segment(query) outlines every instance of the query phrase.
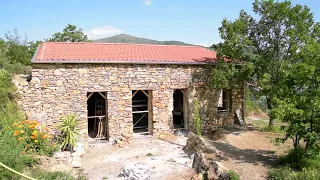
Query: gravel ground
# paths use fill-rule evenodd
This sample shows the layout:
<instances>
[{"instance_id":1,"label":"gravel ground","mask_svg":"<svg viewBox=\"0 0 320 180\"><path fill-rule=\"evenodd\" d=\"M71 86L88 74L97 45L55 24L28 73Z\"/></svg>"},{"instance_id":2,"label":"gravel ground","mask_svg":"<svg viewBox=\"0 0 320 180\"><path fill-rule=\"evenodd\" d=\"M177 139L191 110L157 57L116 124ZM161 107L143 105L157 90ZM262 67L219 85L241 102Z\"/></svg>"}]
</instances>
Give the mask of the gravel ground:
<instances>
[{"instance_id":1,"label":"gravel ground","mask_svg":"<svg viewBox=\"0 0 320 180\"><path fill-rule=\"evenodd\" d=\"M162 140L150 139L137 139L132 144L126 145L122 148L117 147L110 145L106 146L94 147L89 148L89 151L82 158L82 168L88 179L93 180L110 179L114 180L121 179L125 179L122 177L118 177L123 167L129 163L138 163L149 166L151 171L151 179L163 180L174 179L190 179L195 174L194 170L186 165L180 164L176 162L170 162L174 159L187 159L186 154L182 150L183 146L186 142L186 139L178 139L178 144L169 143Z\"/></svg>"}]
</instances>

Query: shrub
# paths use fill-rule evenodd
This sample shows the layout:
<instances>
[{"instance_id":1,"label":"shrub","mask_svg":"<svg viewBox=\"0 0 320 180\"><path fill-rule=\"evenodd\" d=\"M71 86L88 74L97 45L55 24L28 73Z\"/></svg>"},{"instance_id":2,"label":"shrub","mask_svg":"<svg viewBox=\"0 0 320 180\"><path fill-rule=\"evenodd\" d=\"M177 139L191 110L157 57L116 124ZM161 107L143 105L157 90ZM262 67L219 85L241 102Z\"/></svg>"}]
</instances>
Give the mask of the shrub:
<instances>
[{"instance_id":1,"label":"shrub","mask_svg":"<svg viewBox=\"0 0 320 180\"><path fill-rule=\"evenodd\" d=\"M229 171L228 172L230 176L230 179L233 180L240 180L240 175L236 172L231 170Z\"/></svg>"},{"instance_id":2,"label":"shrub","mask_svg":"<svg viewBox=\"0 0 320 180\"><path fill-rule=\"evenodd\" d=\"M292 172L292 170L288 167L284 167L277 169L273 169L268 172L269 176L269 179L274 180L288 180L290 175Z\"/></svg>"},{"instance_id":3,"label":"shrub","mask_svg":"<svg viewBox=\"0 0 320 180\"><path fill-rule=\"evenodd\" d=\"M320 170L318 169L313 168L311 169L304 169L306 168L302 169L302 171L296 173L292 173L291 177L289 177L293 180L319 180L320 176Z\"/></svg>"},{"instance_id":4,"label":"shrub","mask_svg":"<svg viewBox=\"0 0 320 180\"><path fill-rule=\"evenodd\" d=\"M200 112L198 111L200 111L200 107L199 103L197 99L195 99L194 102L194 114L195 126L196 134L199 136L201 136L202 133L201 124Z\"/></svg>"},{"instance_id":5,"label":"shrub","mask_svg":"<svg viewBox=\"0 0 320 180\"><path fill-rule=\"evenodd\" d=\"M12 82L12 78L10 74L5 70L1 70L0 68L0 111L3 110L3 109L10 101L14 99L14 93L15 87L13 83Z\"/></svg>"},{"instance_id":6,"label":"shrub","mask_svg":"<svg viewBox=\"0 0 320 180\"><path fill-rule=\"evenodd\" d=\"M280 161L285 165L295 169L301 169L301 163L302 161L305 157L305 151L303 147L299 146L298 148L292 149L288 152L288 154L281 158Z\"/></svg>"},{"instance_id":7,"label":"shrub","mask_svg":"<svg viewBox=\"0 0 320 180\"><path fill-rule=\"evenodd\" d=\"M34 120L25 120L24 122L20 121L16 123L13 123L9 128L8 126L7 131L9 131L11 135L15 137L15 139L16 143L23 146L24 150L21 152L23 155L29 153L34 153L51 156L56 149L56 145L54 141L52 140L52 136L48 134L48 129L45 127L40 125L40 123Z\"/></svg>"},{"instance_id":8,"label":"shrub","mask_svg":"<svg viewBox=\"0 0 320 180\"><path fill-rule=\"evenodd\" d=\"M320 170L315 168L307 168L309 169L304 168L300 171L294 171L288 167L281 167L283 168L275 169L269 171L269 179L274 180L318 180L320 176Z\"/></svg>"},{"instance_id":9,"label":"shrub","mask_svg":"<svg viewBox=\"0 0 320 180\"><path fill-rule=\"evenodd\" d=\"M70 151L72 151L72 147L75 145L77 138L77 137L79 134L77 127L78 125L78 116L75 114L70 114L64 117L62 122L59 126L61 132L63 136L62 147L62 149L65 149L68 144L70 147Z\"/></svg>"},{"instance_id":10,"label":"shrub","mask_svg":"<svg viewBox=\"0 0 320 180\"><path fill-rule=\"evenodd\" d=\"M0 132L0 161L7 166L19 172L22 172L25 167L30 166L35 162L32 156L25 154L27 155L21 155L24 150L24 146L16 141L16 137L12 136L12 134L7 131L6 132L3 128ZM18 179L16 174L2 167L0 167L0 179Z\"/></svg>"}]
</instances>

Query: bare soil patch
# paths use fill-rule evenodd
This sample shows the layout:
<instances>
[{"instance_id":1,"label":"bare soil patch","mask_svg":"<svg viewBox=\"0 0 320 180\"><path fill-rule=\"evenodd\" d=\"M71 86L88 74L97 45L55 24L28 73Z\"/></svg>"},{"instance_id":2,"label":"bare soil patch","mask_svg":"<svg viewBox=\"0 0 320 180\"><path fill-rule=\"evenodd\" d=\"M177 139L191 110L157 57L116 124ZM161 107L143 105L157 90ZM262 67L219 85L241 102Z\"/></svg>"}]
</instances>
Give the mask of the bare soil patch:
<instances>
[{"instance_id":1,"label":"bare soil patch","mask_svg":"<svg viewBox=\"0 0 320 180\"><path fill-rule=\"evenodd\" d=\"M246 180L265 179L267 178L267 173L269 168L278 166L278 162L279 156L289 149L291 145L290 142L283 144L278 146L270 141L274 139L281 136L281 134L264 132L259 132L255 127L249 126L240 127L238 126L234 126L221 129L215 131L210 135L205 138L214 140L212 143L218 150L223 152L223 156L220 159L221 164L228 169L233 170L239 173L242 179ZM219 139L216 139L217 135L219 135Z\"/></svg>"}]
</instances>

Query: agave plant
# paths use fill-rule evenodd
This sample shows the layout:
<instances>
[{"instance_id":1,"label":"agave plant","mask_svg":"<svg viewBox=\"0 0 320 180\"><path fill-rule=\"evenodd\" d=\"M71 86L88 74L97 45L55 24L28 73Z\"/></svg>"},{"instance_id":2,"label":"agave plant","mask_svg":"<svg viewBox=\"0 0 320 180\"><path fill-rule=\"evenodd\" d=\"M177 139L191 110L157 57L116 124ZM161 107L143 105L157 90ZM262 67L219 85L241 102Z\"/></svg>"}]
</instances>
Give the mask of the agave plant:
<instances>
[{"instance_id":1,"label":"agave plant","mask_svg":"<svg viewBox=\"0 0 320 180\"><path fill-rule=\"evenodd\" d=\"M71 152L72 150L72 149L76 142L77 138L77 137L79 134L77 127L78 125L78 119L79 121L77 114L73 113L72 113L63 117L63 119L60 125L59 124L59 128L64 138L62 142L61 147L63 149L65 149L68 144L70 147Z\"/></svg>"}]
</instances>

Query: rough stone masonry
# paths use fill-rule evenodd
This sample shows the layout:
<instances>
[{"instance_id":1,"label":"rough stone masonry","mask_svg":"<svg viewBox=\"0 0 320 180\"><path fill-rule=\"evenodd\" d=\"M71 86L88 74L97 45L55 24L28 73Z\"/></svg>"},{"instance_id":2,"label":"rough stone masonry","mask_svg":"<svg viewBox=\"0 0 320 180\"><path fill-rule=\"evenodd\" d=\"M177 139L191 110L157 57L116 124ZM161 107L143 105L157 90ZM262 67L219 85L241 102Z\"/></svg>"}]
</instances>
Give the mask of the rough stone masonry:
<instances>
[{"instance_id":1,"label":"rough stone masonry","mask_svg":"<svg viewBox=\"0 0 320 180\"><path fill-rule=\"evenodd\" d=\"M132 90L149 90L152 100L149 112L152 122L151 126L153 135L156 135L162 132L172 132L173 128L172 112L173 110L173 95L174 89L185 89L187 102L187 128L192 130L194 128L193 121L193 100L198 98L200 106L200 114L202 122L202 127L205 129L214 126L230 124L234 123L236 109L240 108L243 115L244 113L244 89L232 90L232 108L230 112L224 113L217 112L217 105L218 97L217 90L211 88L209 80L211 71L209 65L159 65L137 64L109 64L97 63L93 64L85 63L80 64L70 63L44 64L38 63L32 65L32 79L29 83L24 79L15 78L15 83L17 87L17 91L20 95L18 103L28 117L35 117L44 124L54 129L56 123L60 121L63 115L75 112L81 117L80 123L82 136L86 139L88 137L87 102L87 93L97 91L107 93L107 132L110 138L117 139L123 134L133 136L132 103Z\"/></svg>"}]
</instances>

